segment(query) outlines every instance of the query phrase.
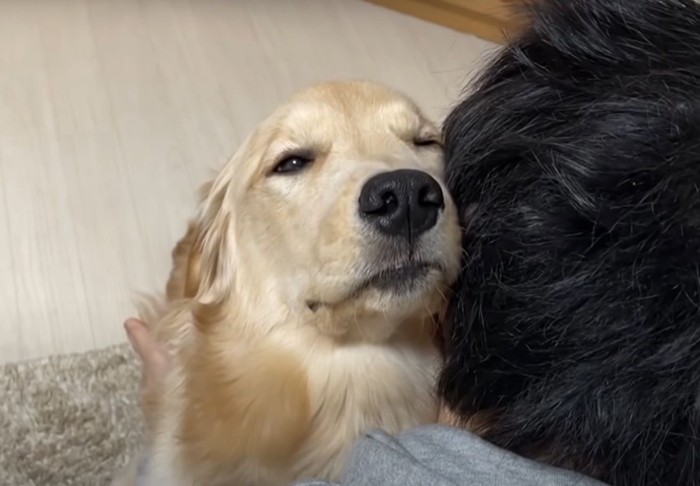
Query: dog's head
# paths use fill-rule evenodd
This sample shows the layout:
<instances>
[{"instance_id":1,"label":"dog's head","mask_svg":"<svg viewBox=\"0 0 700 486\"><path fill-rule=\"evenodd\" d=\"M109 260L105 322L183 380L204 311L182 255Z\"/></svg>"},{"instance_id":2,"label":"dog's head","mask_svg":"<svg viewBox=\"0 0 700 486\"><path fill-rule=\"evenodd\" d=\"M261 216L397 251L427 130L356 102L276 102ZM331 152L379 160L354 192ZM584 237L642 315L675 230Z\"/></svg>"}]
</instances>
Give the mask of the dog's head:
<instances>
[{"instance_id":1,"label":"dog's head","mask_svg":"<svg viewBox=\"0 0 700 486\"><path fill-rule=\"evenodd\" d=\"M443 186L443 165L440 133L407 98L382 86L361 82L336 82L319 85L302 92L276 111L258 127L207 190L196 225L197 236L189 272L189 293L205 306L223 309L232 298L237 308L248 308L262 319L278 322L302 316L304 322L317 324L324 333L382 339L393 332L390 326L404 318L436 312L444 300L445 287L456 277L460 249L456 213L449 195ZM366 322L366 328L357 328L360 322Z\"/></svg>"},{"instance_id":2,"label":"dog's head","mask_svg":"<svg viewBox=\"0 0 700 486\"><path fill-rule=\"evenodd\" d=\"M697 399L700 388L700 39L700 4L694 0L553 0L537 9L533 26L501 53L466 99L449 115L445 130L447 177L455 200L471 229L465 240L466 260L456 289L447 334L447 361L440 388L455 412L466 420L475 415L486 421L485 436L500 445L602 478L615 486L700 485L700 412Z\"/></svg>"}]
</instances>

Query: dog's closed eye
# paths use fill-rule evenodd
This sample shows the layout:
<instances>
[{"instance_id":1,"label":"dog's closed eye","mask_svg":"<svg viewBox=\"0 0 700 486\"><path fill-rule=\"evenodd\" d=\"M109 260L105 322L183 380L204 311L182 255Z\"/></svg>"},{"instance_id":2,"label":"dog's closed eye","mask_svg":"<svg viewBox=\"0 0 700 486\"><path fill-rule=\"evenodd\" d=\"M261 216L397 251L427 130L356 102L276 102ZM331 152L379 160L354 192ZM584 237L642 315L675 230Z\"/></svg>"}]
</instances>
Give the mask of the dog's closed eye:
<instances>
[{"instance_id":1,"label":"dog's closed eye","mask_svg":"<svg viewBox=\"0 0 700 486\"><path fill-rule=\"evenodd\" d=\"M437 148L442 146L441 142L438 137L425 136L421 136L413 138L413 143L416 147L423 148L423 147L428 148L428 147L433 148Z\"/></svg>"},{"instance_id":2,"label":"dog's closed eye","mask_svg":"<svg viewBox=\"0 0 700 486\"><path fill-rule=\"evenodd\" d=\"M280 158L274 167L271 175L290 175L298 172L310 166L314 161L313 154L300 152L296 153L286 154Z\"/></svg>"}]
</instances>

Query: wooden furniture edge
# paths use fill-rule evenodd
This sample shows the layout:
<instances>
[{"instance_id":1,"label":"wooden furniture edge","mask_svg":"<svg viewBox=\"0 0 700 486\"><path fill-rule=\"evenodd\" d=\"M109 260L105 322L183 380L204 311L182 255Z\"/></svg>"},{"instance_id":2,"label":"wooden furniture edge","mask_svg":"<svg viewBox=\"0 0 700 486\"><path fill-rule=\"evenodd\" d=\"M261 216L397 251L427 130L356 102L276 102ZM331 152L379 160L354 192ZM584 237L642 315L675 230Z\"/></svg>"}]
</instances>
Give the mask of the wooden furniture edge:
<instances>
[{"instance_id":1,"label":"wooden furniture edge","mask_svg":"<svg viewBox=\"0 0 700 486\"><path fill-rule=\"evenodd\" d=\"M500 43L506 42L507 35L517 30L519 24L516 19L486 14L439 0L366 0L367 2L429 21L459 31L471 34L490 41Z\"/></svg>"}]
</instances>

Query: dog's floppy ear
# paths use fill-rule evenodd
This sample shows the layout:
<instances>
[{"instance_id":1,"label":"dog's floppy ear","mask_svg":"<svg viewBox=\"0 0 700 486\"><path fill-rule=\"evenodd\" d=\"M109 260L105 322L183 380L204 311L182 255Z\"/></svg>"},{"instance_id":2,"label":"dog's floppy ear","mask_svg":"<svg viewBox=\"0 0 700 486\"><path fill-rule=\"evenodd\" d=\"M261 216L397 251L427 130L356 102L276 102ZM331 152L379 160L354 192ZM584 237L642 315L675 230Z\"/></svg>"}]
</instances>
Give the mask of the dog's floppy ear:
<instances>
[{"instance_id":1,"label":"dog's floppy ear","mask_svg":"<svg viewBox=\"0 0 700 486\"><path fill-rule=\"evenodd\" d=\"M202 226L196 221L189 221L186 233L177 243L171 254L173 266L166 287L166 296L169 301L185 298L190 299L195 297L199 289L201 278L200 266L201 258L201 242ZM207 183L201 190L202 197L209 192L212 183Z\"/></svg>"},{"instance_id":2,"label":"dog's floppy ear","mask_svg":"<svg viewBox=\"0 0 700 486\"><path fill-rule=\"evenodd\" d=\"M190 299L197 297L202 281L202 275L201 266L206 229L200 217L189 222L186 233L178 242L172 252L172 259L173 267L166 288L166 296L169 301L185 298ZM199 192L201 204L206 200L213 187L213 180L202 186Z\"/></svg>"},{"instance_id":3,"label":"dog's floppy ear","mask_svg":"<svg viewBox=\"0 0 700 486\"><path fill-rule=\"evenodd\" d=\"M214 315L220 316L219 310L223 309L234 291L238 255L235 234L236 219L234 215L248 184L260 168L259 159L265 145L258 128L243 144L214 181L204 185L200 191L201 200L196 218L189 226L188 233L180 243L186 250L187 256L182 289L184 297L194 299L198 305L195 310L195 320L199 314L202 321L212 320Z\"/></svg>"},{"instance_id":4,"label":"dog's floppy ear","mask_svg":"<svg viewBox=\"0 0 700 486\"><path fill-rule=\"evenodd\" d=\"M184 288L185 296L196 299L198 303L206 305L223 303L229 295L235 278L236 256L234 229L233 201L230 201L231 183L220 178L204 187L207 192L202 201L198 216L194 222L190 224L191 239L192 241L187 263L187 271Z\"/></svg>"}]
</instances>

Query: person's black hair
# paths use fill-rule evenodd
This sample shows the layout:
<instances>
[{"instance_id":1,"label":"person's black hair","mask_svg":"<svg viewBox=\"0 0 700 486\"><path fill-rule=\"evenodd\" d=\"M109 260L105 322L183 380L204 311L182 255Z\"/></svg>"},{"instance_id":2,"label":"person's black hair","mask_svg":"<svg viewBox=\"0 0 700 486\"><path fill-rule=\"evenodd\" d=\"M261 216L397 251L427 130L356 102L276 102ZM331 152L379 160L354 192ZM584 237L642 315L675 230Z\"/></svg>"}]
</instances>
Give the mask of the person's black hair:
<instances>
[{"instance_id":1,"label":"person's black hair","mask_svg":"<svg viewBox=\"0 0 700 486\"><path fill-rule=\"evenodd\" d=\"M444 126L448 183L463 217L465 258L445 329L446 363L440 379L440 392L452 410L465 420L480 412L491 418L483 436L495 444L594 476L615 486L700 486L700 4L693 0L554 0L533 8L532 24L493 61L463 101L450 114Z\"/></svg>"}]
</instances>

